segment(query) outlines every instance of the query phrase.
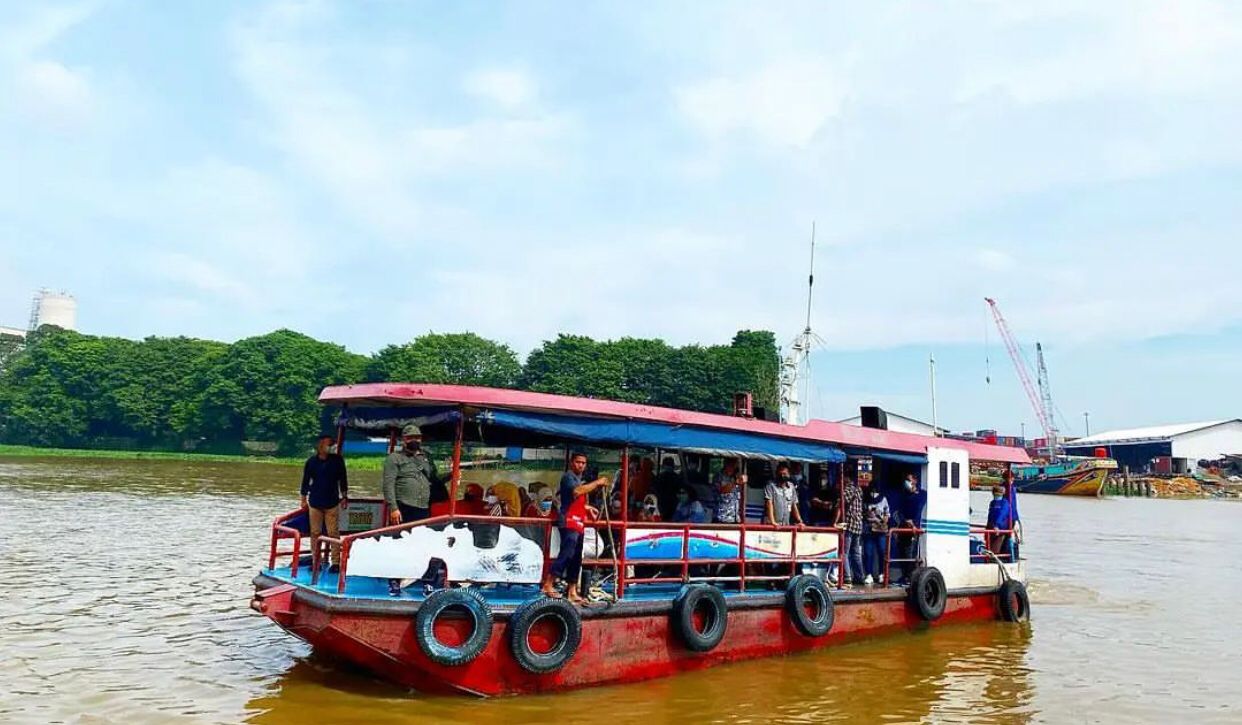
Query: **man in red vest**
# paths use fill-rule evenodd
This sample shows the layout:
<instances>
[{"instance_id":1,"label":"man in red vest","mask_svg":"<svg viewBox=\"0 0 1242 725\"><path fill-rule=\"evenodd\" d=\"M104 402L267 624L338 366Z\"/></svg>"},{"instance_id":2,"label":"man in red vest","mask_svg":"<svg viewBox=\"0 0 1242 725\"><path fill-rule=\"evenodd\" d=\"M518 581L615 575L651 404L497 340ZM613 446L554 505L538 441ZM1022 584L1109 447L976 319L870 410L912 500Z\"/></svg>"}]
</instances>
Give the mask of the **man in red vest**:
<instances>
[{"instance_id":1,"label":"man in red vest","mask_svg":"<svg viewBox=\"0 0 1242 725\"><path fill-rule=\"evenodd\" d=\"M567 598L576 605L584 602L580 595L578 585L583 554L583 537L587 515L587 495L610 484L608 478L602 476L589 483L583 483L582 478L587 466L587 456L581 452L574 452L570 458L569 470L562 475L559 486L560 506L557 525L560 537L560 546L558 556L551 564L542 584L542 592L547 596L557 598L561 596L554 585L554 578L567 582Z\"/></svg>"}]
</instances>

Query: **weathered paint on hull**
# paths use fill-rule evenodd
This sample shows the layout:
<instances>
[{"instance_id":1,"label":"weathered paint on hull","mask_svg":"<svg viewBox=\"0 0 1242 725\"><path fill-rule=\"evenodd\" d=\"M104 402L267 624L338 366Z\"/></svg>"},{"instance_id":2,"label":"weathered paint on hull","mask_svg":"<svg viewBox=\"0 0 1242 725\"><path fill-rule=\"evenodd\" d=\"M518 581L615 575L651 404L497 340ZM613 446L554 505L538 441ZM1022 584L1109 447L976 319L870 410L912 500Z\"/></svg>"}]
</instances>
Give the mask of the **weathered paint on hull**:
<instances>
[{"instance_id":1,"label":"weathered paint on hull","mask_svg":"<svg viewBox=\"0 0 1242 725\"><path fill-rule=\"evenodd\" d=\"M700 654L684 649L672 631L668 613L627 615L622 617L599 616L583 620L582 642L574 658L559 672L537 676L522 669L508 652L507 621L498 617L488 646L476 660L462 667L444 667L426 659L415 639L412 616L326 611L294 598L292 589L268 599L263 613L319 650L353 662L389 680L426 693L495 696L550 692L597 685L634 682L736 661L795 653L875 636L946 624L996 619L1000 616L995 593L951 594L943 617L929 626L904 599L837 603L835 624L829 635L815 639L800 634L782 607L730 609L725 639L712 652Z\"/></svg>"},{"instance_id":2,"label":"weathered paint on hull","mask_svg":"<svg viewBox=\"0 0 1242 725\"><path fill-rule=\"evenodd\" d=\"M1032 493L1080 496L1098 497L1111 469L1101 469L1090 470L1070 476L1039 479L1019 479L1015 481L1015 487L1019 493Z\"/></svg>"}]
</instances>

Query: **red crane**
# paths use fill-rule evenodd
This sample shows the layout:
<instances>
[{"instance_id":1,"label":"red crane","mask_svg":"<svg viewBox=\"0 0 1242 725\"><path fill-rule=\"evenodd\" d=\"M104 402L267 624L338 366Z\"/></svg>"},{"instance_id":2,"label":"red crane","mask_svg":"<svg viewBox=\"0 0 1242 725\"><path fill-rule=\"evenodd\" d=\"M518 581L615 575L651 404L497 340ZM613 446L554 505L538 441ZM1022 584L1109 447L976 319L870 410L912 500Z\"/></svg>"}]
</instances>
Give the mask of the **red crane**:
<instances>
[{"instance_id":1,"label":"red crane","mask_svg":"<svg viewBox=\"0 0 1242 725\"><path fill-rule=\"evenodd\" d=\"M985 297L1000 335L1004 343L1030 403L1043 430L1047 443L1050 457L1056 458L1058 444L1058 432L1055 426L1050 400L1046 406L1032 379L1024 358L1010 329L995 300Z\"/></svg>"}]
</instances>

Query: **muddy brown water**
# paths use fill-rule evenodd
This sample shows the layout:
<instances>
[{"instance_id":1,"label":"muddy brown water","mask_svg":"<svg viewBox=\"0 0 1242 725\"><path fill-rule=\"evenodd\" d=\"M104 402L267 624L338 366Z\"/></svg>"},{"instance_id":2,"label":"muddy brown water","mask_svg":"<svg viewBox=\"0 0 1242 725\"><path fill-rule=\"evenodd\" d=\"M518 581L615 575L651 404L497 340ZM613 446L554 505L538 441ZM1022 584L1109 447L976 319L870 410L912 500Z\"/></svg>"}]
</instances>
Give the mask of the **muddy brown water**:
<instances>
[{"instance_id":1,"label":"muddy brown water","mask_svg":"<svg viewBox=\"0 0 1242 725\"><path fill-rule=\"evenodd\" d=\"M0 459L0 722L169 723L445 722L450 723L592 722L657 724L679 722L1242 722L1242 643L1237 634L1242 605L1242 504L1224 501L1084 500L1026 496L1020 502L1027 533L1034 620L1027 626L986 623L885 638L803 655L741 663L654 681L551 695L485 701L424 696L395 687L311 649L247 608L252 577L263 561L270 519L295 505L297 470L277 466L172 462ZM377 474L359 473L355 491L376 492Z\"/></svg>"}]
</instances>

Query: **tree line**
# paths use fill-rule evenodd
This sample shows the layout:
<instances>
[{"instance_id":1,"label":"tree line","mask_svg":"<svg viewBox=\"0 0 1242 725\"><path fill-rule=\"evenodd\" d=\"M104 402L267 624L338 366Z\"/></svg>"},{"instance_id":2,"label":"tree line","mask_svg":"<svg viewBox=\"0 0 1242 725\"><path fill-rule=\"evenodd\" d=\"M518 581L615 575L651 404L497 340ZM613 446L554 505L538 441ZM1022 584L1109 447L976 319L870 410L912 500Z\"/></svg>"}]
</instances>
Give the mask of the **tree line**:
<instances>
[{"instance_id":1,"label":"tree line","mask_svg":"<svg viewBox=\"0 0 1242 725\"><path fill-rule=\"evenodd\" d=\"M388 346L369 356L286 329L228 344L185 337L134 339L94 336L47 326L32 333L22 349L7 356L0 374L0 438L1 442L40 446L241 452L243 440L273 443L282 454L305 450L314 434L330 428L334 411L316 403L319 391L327 385L379 381L399 381L477 385L602 398L712 412L729 412L733 392L752 391L758 405L776 407L779 355L772 332L740 330L728 345L674 347L660 340L626 338L604 342L577 335L561 335L532 351L523 362L509 346L471 333L422 335L407 343Z\"/></svg>"}]
</instances>

